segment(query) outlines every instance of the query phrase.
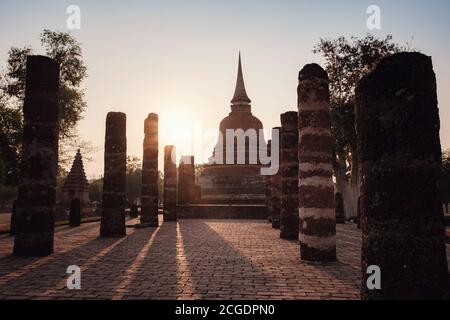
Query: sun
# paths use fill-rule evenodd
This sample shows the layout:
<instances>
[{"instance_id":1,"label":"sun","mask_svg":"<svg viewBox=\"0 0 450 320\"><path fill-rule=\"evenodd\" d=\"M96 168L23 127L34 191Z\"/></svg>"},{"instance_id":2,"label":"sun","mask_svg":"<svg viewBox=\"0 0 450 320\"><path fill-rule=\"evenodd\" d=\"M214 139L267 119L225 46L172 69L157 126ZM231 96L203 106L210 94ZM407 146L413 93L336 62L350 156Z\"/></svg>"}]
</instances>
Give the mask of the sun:
<instances>
[{"instance_id":1,"label":"sun","mask_svg":"<svg viewBox=\"0 0 450 320\"><path fill-rule=\"evenodd\" d=\"M189 155L193 154L194 119L182 108L174 109L176 108L160 113L159 122L159 131L160 147L163 148L168 145L174 145L176 148L178 160L183 155Z\"/></svg>"}]
</instances>

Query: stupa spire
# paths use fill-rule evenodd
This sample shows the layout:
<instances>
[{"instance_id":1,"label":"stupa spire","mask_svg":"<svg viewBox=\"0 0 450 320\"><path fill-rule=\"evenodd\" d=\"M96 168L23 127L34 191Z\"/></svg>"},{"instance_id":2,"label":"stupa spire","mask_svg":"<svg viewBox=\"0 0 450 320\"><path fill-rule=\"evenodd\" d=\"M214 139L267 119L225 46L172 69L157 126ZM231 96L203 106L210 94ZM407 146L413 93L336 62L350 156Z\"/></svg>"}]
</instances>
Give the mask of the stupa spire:
<instances>
[{"instance_id":1,"label":"stupa spire","mask_svg":"<svg viewBox=\"0 0 450 320\"><path fill-rule=\"evenodd\" d=\"M242 69L241 57L241 53L239 52L238 72L237 77L236 87L233 99L231 100L232 105L243 104L250 104L251 102L246 92L245 86Z\"/></svg>"},{"instance_id":2,"label":"stupa spire","mask_svg":"<svg viewBox=\"0 0 450 320\"><path fill-rule=\"evenodd\" d=\"M67 177L62 190L76 190L80 191L83 190L87 190L89 184L86 178L82 157L80 149L78 149L71 169Z\"/></svg>"}]
</instances>

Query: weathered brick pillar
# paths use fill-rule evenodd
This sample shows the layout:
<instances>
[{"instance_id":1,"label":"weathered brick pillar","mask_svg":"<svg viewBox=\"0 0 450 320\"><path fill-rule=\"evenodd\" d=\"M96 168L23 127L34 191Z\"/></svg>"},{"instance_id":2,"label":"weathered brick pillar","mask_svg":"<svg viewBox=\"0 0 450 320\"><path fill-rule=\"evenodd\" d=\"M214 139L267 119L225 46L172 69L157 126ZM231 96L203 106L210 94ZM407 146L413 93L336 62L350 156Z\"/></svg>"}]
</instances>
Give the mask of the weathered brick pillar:
<instances>
[{"instance_id":1,"label":"weathered brick pillar","mask_svg":"<svg viewBox=\"0 0 450 320\"><path fill-rule=\"evenodd\" d=\"M335 209L336 223L341 224L345 224L345 214L343 197L342 193L339 193L339 192L335 194Z\"/></svg>"},{"instance_id":2,"label":"weathered brick pillar","mask_svg":"<svg viewBox=\"0 0 450 320\"><path fill-rule=\"evenodd\" d=\"M280 167L276 175L271 176L271 206L272 211L271 213L272 227L276 229L280 229L280 224L281 202L281 169ZM281 127L273 128L279 131L281 136ZM279 146L279 152L281 152L281 146ZM274 143L273 141L272 139L272 143ZM280 143L281 145L281 138Z\"/></svg>"},{"instance_id":3,"label":"weathered brick pillar","mask_svg":"<svg viewBox=\"0 0 450 320\"><path fill-rule=\"evenodd\" d=\"M446 256L443 215L438 193L437 182L440 175L441 149L439 134L440 124L436 88L436 81L431 58L419 53L399 53L383 59L372 73L361 80L356 92L358 145L362 171L361 206L361 217L363 233L362 256L362 299L440 299L449 288L449 277ZM377 265L381 270L381 290L369 290L366 284L370 274L366 273L368 266Z\"/></svg>"},{"instance_id":4,"label":"weathered brick pillar","mask_svg":"<svg viewBox=\"0 0 450 320\"><path fill-rule=\"evenodd\" d=\"M177 178L176 155L176 151L175 146L166 146L164 150L164 195L163 199L164 203L164 213L163 217L165 222L173 221L177 221Z\"/></svg>"},{"instance_id":5,"label":"weathered brick pillar","mask_svg":"<svg viewBox=\"0 0 450 320\"><path fill-rule=\"evenodd\" d=\"M360 229L361 229L361 200L361 196L359 196L357 202L358 200L357 205L357 216L356 220L357 228Z\"/></svg>"},{"instance_id":6,"label":"weathered brick pillar","mask_svg":"<svg viewBox=\"0 0 450 320\"><path fill-rule=\"evenodd\" d=\"M158 121L158 114L151 113L145 121L145 137L143 145L143 158L142 181L141 204L141 223L153 227L158 227L159 223L158 218L158 204L159 200L158 181Z\"/></svg>"},{"instance_id":7,"label":"weathered brick pillar","mask_svg":"<svg viewBox=\"0 0 450 320\"><path fill-rule=\"evenodd\" d=\"M81 218L82 220L81 213L81 203L80 199L73 199L71 202L70 206L69 217L69 223L71 227L77 227L81 225Z\"/></svg>"},{"instance_id":8,"label":"weathered brick pillar","mask_svg":"<svg viewBox=\"0 0 450 320\"><path fill-rule=\"evenodd\" d=\"M12 205L12 209L10 223L10 235L15 235L15 228L16 221L15 223L16 212L17 200L14 200Z\"/></svg>"},{"instance_id":9,"label":"weathered brick pillar","mask_svg":"<svg viewBox=\"0 0 450 320\"><path fill-rule=\"evenodd\" d=\"M182 156L180 162L178 169L178 204L181 205L191 204L194 202L195 186L195 161L194 156Z\"/></svg>"},{"instance_id":10,"label":"weathered brick pillar","mask_svg":"<svg viewBox=\"0 0 450 320\"><path fill-rule=\"evenodd\" d=\"M298 112L288 112L281 115L282 130L281 139L281 177L282 181L281 194L280 234L280 238L290 240L298 240L299 234L299 222L298 199L298 170L299 166L298 157Z\"/></svg>"},{"instance_id":11,"label":"weathered brick pillar","mask_svg":"<svg viewBox=\"0 0 450 320\"><path fill-rule=\"evenodd\" d=\"M125 196L126 174L127 149L126 130L126 114L118 112L110 112L107 116L106 125L104 167L104 176L103 197L100 236L105 237L122 237L126 235L125 218Z\"/></svg>"},{"instance_id":12,"label":"weathered brick pillar","mask_svg":"<svg viewBox=\"0 0 450 320\"><path fill-rule=\"evenodd\" d=\"M334 196L334 187L332 179L332 149L333 143L330 126L330 107L329 84L327 73L317 64L311 64L306 66L299 72L298 100L299 116L299 204L300 226L300 245L301 259L307 261L320 261L327 262L336 260L336 226Z\"/></svg>"},{"instance_id":13,"label":"weathered brick pillar","mask_svg":"<svg viewBox=\"0 0 450 320\"><path fill-rule=\"evenodd\" d=\"M58 95L59 89L59 65L52 59L41 56L28 56L27 61L27 68L25 98L23 110L24 122L21 170L15 219L15 230L14 255L35 256L44 256L53 253L54 221L54 211L56 194L55 189L58 163L59 113Z\"/></svg>"},{"instance_id":14,"label":"weathered brick pillar","mask_svg":"<svg viewBox=\"0 0 450 320\"><path fill-rule=\"evenodd\" d=\"M268 221L270 224L272 221L272 213L271 184L272 177L269 175L265 177L266 181L266 205L267 209ZM272 141L270 139L267 144L267 153L270 158L271 155L271 145Z\"/></svg>"},{"instance_id":15,"label":"weathered brick pillar","mask_svg":"<svg viewBox=\"0 0 450 320\"><path fill-rule=\"evenodd\" d=\"M131 205L130 210L130 218L135 219L133 218L138 218L139 214L138 210L138 206L136 204L132 204L134 205Z\"/></svg>"}]
</instances>

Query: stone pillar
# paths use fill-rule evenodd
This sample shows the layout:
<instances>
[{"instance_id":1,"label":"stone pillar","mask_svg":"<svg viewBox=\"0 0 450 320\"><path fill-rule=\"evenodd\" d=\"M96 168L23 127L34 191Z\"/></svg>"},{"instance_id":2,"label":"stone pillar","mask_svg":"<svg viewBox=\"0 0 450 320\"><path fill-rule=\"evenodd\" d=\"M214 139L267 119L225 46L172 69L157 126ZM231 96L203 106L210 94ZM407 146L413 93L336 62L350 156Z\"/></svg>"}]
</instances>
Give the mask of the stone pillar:
<instances>
[{"instance_id":1,"label":"stone pillar","mask_svg":"<svg viewBox=\"0 0 450 320\"><path fill-rule=\"evenodd\" d=\"M272 221L272 212L271 185L272 177L268 175L268 176L265 177L266 181L266 203L268 218L268 222L271 223ZM272 141L270 139L267 144L267 153L270 158L271 155L271 145Z\"/></svg>"},{"instance_id":2,"label":"stone pillar","mask_svg":"<svg viewBox=\"0 0 450 320\"><path fill-rule=\"evenodd\" d=\"M361 229L361 200L361 196L358 197L357 208L357 216L356 220L357 228L360 229Z\"/></svg>"},{"instance_id":3,"label":"stone pillar","mask_svg":"<svg viewBox=\"0 0 450 320\"><path fill-rule=\"evenodd\" d=\"M440 204L437 183L440 175L441 157L441 148L439 134L440 125L436 87L436 80L431 58L419 53L399 53L383 59L372 73L361 80L356 91L358 148L362 171L361 206L361 217L363 234L362 253L362 286L361 293L363 299L399 299L403 300L418 299L441 299L449 288L449 278L445 247L445 231L442 208ZM377 265L381 270L381 290L368 290L366 283L371 274L366 273L368 266Z\"/></svg>"},{"instance_id":4,"label":"stone pillar","mask_svg":"<svg viewBox=\"0 0 450 320\"><path fill-rule=\"evenodd\" d=\"M332 153L333 141L330 126L330 107L329 84L327 73L317 64L311 64L306 66L299 72L298 100L299 116L299 204L300 226L300 245L301 259L305 261L316 261L327 262L336 260L336 226L334 196L334 187L332 179Z\"/></svg>"},{"instance_id":5,"label":"stone pillar","mask_svg":"<svg viewBox=\"0 0 450 320\"><path fill-rule=\"evenodd\" d=\"M164 221L167 222L173 221L177 221L177 178L176 155L176 151L175 146L166 146L164 150L164 202Z\"/></svg>"},{"instance_id":6,"label":"stone pillar","mask_svg":"<svg viewBox=\"0 0 450 320\"><path fill-rule=\"evenodd\" d=\"M15 231L16 225L15 227L16 221L15 223L16 212L17 200L14 200L13 202L11 215L10 224L10 235L15 235Z\"/></svg>"},{"instance_id":7,"label":"stone pillar","mask_svg":"<svg viewBox=\"0 0 450 320\"><path fill-rule=\"evenodd\" d=\"M271 209L272 209L271 213L272 227L275 229L279 229L280 227L281 199L281 167L276 175L271 176ZM279 131L281 136L281 127L273 128ZM281 150L281 146L279 146L279 153Z\"/></svg>"},{"instance_id":8,"label":"stone pillar","mask_svg":"<svg viewBox=\"0 0 450 320\"><path fill-rule=\"evenodd\" d=\"M141 224L147 225L151 227L158 227L159 223L158 218L158 204L159 200L158 179L159 174L158 169L158 114L151 113L145 121L145 137L143 147L143 158L142 181L141 204Z\"/></svg>"},{"instance_id":9,"label":"stone pillar","mask_svg":"<svg viewBox=\"0 0 450 320\"><path fill-rule=\"evenodd\" d=\"M27 68L25 98L23 110L24 121L21 171L15 220L15 230L14 255L25 256L45 256L53 253L54 224L57 168L58 164L59 112L58 96L59 88L59 65L52 59L41 56L28 56L27 61Z\"/></svg>"},{"instance_id":10,"label":"stone pillar","mask_svg":"<svg viewBox=\"0 0 450 320\"><path fill-rule=\"evenodd\" d=\"M130 218L133 219L138 218L139 214L138 210L138 206L136 204L132 204L134 205L131 205L130 210Z\"/></svg>"},{"instance_id":11,"label":"stone pillar","mask_svg":"<svg viewBox=\"0 0 450 320\"><path fill-rule=\"evenodd\" d=\"M335 209L336 223L341 224L345 224L345 214L343 197L342 193L339 193L339 192L335 194Z\"/></svg>"},{"instance_id":12,"label":"stone pillar","mask_svg":"<svg viewBox=\"0 0 450 320\"><path fill-rule=\"evenodd\" d=\"M100 235L103 237L122 237L126 235L125 218L125 196L126 174L127 151L126 128L126 114L118 112L110 112L107 116L106 124L105 149L104 164L105 162L102 210Z\"/></svg>"},{"instance_id":13,"label":"stone pillar","mask_svg":"<svg viewBox=\"0 0 450 320\"><path fill-rule=\"evenodd\" d=\"M81 203L80 199L73 199L71 202L70 206L69 217L69 223L71 227L79 227L81 224L81 218L82 220L81 213Z\"/></svg>"},{"instance_id":14,"label":"stone pillar","mask_svg":"<svg viewBox=\"0 0 450 320\"><path fill-rule=\"evenodd\" d=\"M185 205L194 203L195 193L195 161L194 156L183 156L180 161L178 169L178 205Z\"/></svg>"},{"instance_id":15,"label":"stone pillar","mask_svg":"<svg viewBox=\"0 0 450 320\"><path fill-rule=\"evenodd\" d=\"M281 203L280 226L280 236L282 239L293 240L298 240L299 234L298 192L298 170L299 166L298 161L298 112L288 112L281 115L282 130L281 139L281 178L282 182L281 191Z\"/></svg>"}]
</instances>

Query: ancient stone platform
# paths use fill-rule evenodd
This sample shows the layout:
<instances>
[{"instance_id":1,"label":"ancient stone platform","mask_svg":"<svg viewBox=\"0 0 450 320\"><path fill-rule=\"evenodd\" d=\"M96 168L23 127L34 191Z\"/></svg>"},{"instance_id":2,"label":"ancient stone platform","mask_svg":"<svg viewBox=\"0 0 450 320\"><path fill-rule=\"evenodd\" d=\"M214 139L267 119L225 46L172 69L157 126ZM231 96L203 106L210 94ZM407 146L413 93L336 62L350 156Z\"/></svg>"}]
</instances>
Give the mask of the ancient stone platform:
<instances>
[{"instance_id":1,"label":"ancient stone platform","mask_svg":"<svg viewBox=\"0 0 450 320\"><path fill-rule=\"evenodd\" d=\"M160 229L127 229L127 237L118 239L103 239L98 237L99 223L86 224L74 229L63 227L57 228L55 234L55 255L43 258L20 258L12 256L13 238L5 235L0 236L0 299L198 299L359 299L360 269L360 233L354 225L337 225L337 248L338 262L329 264L308 264L299 262L298 242L281 240L278 231L265 221L239 220L181 220L164 224L160 218L161 225ZM71 291L66 288L66 268L70 265L79 265L82 271L81 282L82 291ZM139 220L127 220L127 224L136 224ZM450 246L446 253L450 258Z\"/></svg>"}]
</instances>

